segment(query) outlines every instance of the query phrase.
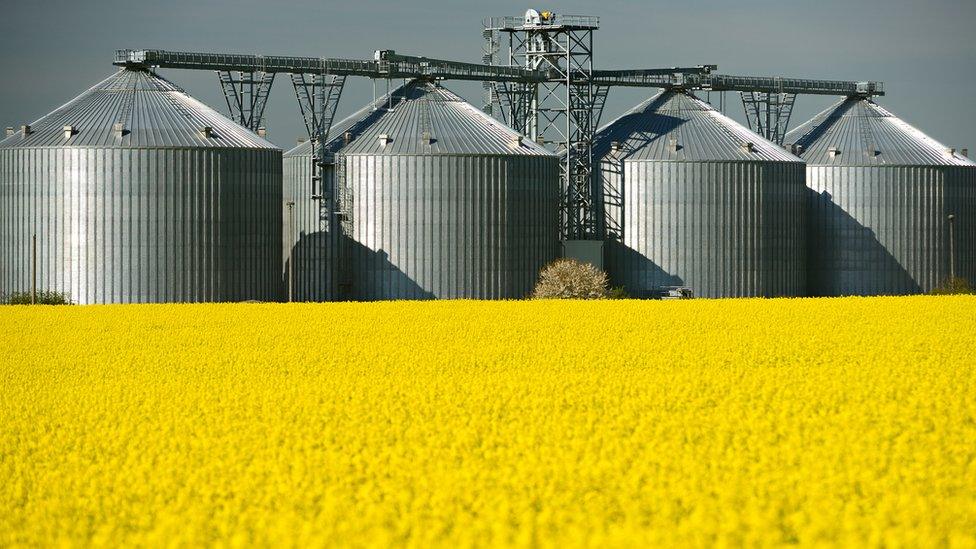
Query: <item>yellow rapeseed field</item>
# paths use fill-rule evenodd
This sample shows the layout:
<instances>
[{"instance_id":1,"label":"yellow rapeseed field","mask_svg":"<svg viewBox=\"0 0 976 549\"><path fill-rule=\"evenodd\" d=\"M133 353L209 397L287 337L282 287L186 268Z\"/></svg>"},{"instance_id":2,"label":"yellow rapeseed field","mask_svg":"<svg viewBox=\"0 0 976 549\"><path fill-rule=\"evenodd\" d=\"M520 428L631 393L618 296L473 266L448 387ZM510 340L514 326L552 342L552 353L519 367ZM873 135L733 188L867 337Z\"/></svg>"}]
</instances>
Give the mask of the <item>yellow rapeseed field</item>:
<instances>
[{"instance_id":1,"label":"yellow rapeseed field","mask_svg":"<svg viewBox=\"0 0 976 549\"><path fill-rule=\"evenodd\" d=\"M699 300L680 302L462 302L290 305L4 307L0 315L0 546L199 546L586 546L711 545L976 546L976 297L816 300Z\"/></svg>"}]
</instances>

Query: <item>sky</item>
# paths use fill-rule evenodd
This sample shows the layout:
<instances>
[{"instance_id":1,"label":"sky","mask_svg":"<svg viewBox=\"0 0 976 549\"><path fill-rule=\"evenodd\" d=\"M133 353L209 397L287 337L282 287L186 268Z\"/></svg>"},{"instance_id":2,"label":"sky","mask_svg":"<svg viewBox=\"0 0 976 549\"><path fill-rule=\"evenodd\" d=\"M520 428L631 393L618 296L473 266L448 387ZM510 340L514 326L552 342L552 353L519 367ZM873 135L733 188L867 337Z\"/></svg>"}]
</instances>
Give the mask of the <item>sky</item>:
<instances>
[{"instance_id":1,"label":"sky","mask_svg":"<svg viewBox=\"0 0 976 549\"><path fill-rule=\"evenodd\" d=\"M317 0L151 0L0 0L0 126L19 126L45 115L114 71L111 61L116 48L157 49L369 59L376 49L480 63L482 18L489 16L520 15L529 7L562 13L600 16L600 29L594 34L596 66L604 69L717 64L722 74L884 81L887 95L878 102L948 147L975 149L976 137L976 0L798 0L566 1L550 4L528 4L510 1L426 0ZM265 116L270 139L287 150L305 133L291 84L281 77L275 83ZM197 98L226 114L226 107L214 72L164 70L159 72ZM338 114L349 114L372 99L372 81L362 78L348 80ZM654 90L617 88L612 90L604 114L604 122L649 96ZM801 95L794 110L791 129L830 105L834 98ZM480 107L482 90L479 83L453 82L445 85ZM729 93L725 112L743 122L741 102Z\"/></svg>"}]
</instances>

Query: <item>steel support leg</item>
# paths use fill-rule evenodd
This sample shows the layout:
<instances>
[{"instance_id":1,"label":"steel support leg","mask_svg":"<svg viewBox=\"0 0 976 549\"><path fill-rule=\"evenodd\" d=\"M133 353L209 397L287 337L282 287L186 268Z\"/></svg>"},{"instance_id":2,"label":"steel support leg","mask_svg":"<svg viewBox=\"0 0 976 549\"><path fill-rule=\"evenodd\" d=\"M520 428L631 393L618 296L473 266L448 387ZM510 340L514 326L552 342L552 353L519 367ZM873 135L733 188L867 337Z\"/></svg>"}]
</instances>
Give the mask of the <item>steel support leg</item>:
<instances>
[{"instance_id":1,"label":"steel support leg","mask_svg":"<svg viewBox=\"0 0 976 549\"><path fill-rule=\"evenodd\" d=\"M311 142L313 160L312 197L316 199L328 198L325 193L329 190L321 188L321 171L324 166L333 162L332 153L327 148L329 134L344 85L345 76L310 74L292 74L292 80L305 126Z\"/></svg>"},{"instance_id":2,"label":"steel support leg","mask_svg":"<svg viewBox=\"0 0 976 549\"><path fill-rule=\"evenodd\" d=\"M767 139L782 146L787 131L796 96L796 94L784 93L740 92L748 124L750 129Z\"/></svg>"},{"instance_id":3,"label":"steel support leg","mask_svg":"<svg viewBox=\"0 0 976 549\"><path fill-rule=\"evenodd\" d=\"M230 116L234 121L256 133L262 127L264 112L274 79L275 73L218 71L218 76Z\"/></svg>"}]
</instances>

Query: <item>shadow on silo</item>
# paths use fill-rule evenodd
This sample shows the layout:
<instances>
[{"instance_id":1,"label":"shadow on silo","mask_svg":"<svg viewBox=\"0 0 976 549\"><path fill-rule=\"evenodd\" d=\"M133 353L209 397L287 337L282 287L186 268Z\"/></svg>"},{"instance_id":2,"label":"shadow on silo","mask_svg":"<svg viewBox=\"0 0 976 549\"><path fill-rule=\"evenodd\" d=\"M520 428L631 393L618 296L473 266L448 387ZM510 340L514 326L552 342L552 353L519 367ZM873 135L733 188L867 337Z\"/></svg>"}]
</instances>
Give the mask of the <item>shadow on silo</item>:
<instances>
[{"instance_id":1,"label":"shadow on silo","mask_svg":"<svg viewBox=\"0 0 976 549\"><path fill-rule=\"evenodd\" d=\"M351 240L344 241L346 248L339 254L333 254L328 233L319 232L302 236L293 248L292 260L285 260L281 281L283 301L287 301L288 271L293 262L295 267L293 301L300 302L407 300L426 300L435 299L434 294L424 288L390 261L388 253L383 250L375 251ZM329 271L329 261L336 261L345 265L337 265L335 270ZM341 284L345 278L348 284Z\"/></svg>"},{"instance_id":2,"label":"shadow on silo","mask_svg":"<svg viewBox=\"0 0 976 549\"><path fill-rule=\"evenodd\" d=\"M830 129L841 120L843 116L856 107L863 100L859 98L850 98L838 106L817 124L812 127L809 132L801 136L797 139L795 144L799 146L803 149L809 148L810 144L815 142L819 139Z\"/></svg>"},{"instance_id":3,"label":"shadow on silo","mask_svg":"<svg viewBox=\"0 0 976 549\"><path fill-rule=\"evenodd\" d=\"M622 286L630 297L643 299L653 297L656 289L666 286L685 286L683 279L666 271L645 255L619 242L613 241L606 241L606 264L611 287L617 287Z\"/></svg>"},{"instance_id":4,"label":"shadow on silo","mask_svg":"<svg viewBox=\"0 0 976 549\"><path fill-rule=\"evenodd\" d=\"M808 189L808 267L809 296L874 295L892 295L921 293L922 289L912 276L880 242L871 228L864 226L835 203L828 192L818 193L812 189Z\"/></svg>"},{"instance_id":5,"label":"shadow on silo","mask_svg":"<svg viewBox=\"0 0 976 549\"><path fill-rule=\"evenodd\" d=\"M282 292L283 300L287 302L289 268L294 264L293 295L293 302L320 302L334 300L335 296L333 274L328 270L331 253L334 246L330 241L330 234L321 230L313 233L302 233L292 249L289 260L286 260L282 275Z\"/></svg>"},{"instance_id":6,"label":"shadow on silo","mask_svg":"<svg viewBox=\"0 0 976 549\"><path fill-rule=\"evenodd\" d=\"M424 288L389 260L389 254L384 250L373 250L357 242L350 240L346 242L351 270L348 277L349 283L348 288L343 292L346 299L357 301L403 300L426 300L435 299L435 295Z\"/></svg>"}]
</instances>

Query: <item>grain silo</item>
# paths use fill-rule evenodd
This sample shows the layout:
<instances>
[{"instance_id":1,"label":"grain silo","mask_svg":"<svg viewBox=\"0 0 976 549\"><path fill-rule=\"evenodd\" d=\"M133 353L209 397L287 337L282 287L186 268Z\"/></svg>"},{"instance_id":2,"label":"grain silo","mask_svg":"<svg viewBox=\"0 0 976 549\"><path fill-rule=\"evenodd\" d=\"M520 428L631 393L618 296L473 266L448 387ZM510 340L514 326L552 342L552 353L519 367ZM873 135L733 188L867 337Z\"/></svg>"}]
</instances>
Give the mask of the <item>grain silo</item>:
<instances>
[{"instance_id":1,"label":"grain silo","mask_svg":"<svg viewBox=\"0 0 976 549\"><path fill-rule=\"evenodd\" d=\"M644 297L674 286L690 288L697 297L769 296L805 295L804 242L804 165L799 159L735 122L687 92L667 90L646 101L599 131L594 145L598 230L607 241L606 266L612 285L623 286L631 296Z\"/></svg>"},{"instance_id":2,"label":"grain silo","mask_svg":"<svg viewBox=\"0 0 976 549\"><path fill-rule=\"evenodd\" d=\"M30 291L34 261L32 239L36 234L36 277L38 290L67 292L76 303L194 302L278 299L280 295L281 219L281 150L191 97L161 77L145 71L121 70L55 111L0 142L0 293Z\"/></svg>"},{"instance_id":3,"label":"grain silo","mask_svg":"<svg viewBox=\"0 0 976 549\"><path fill-rule=\"evenodd\" d=\"M976 164L921 132L867 98L845 98L787 135L786 140L807 163L807 184L809 188L809 293L821 296L905 294L927 292L947 279L953 266L957 275L976 281ZM950 244L949 215L954 215L953 240Z\"/></svg>"},{"instance_id":4,"label":"grain silo","mask_svg":"<svg viewBox=\"0 0 976 549\"><path fill-rule=\"evenodd\" d=\"M450 92L432 83L414 82L403 89L400 98L341 151L336 178L341 192L347 196L342 214L349 240L349 261L340 263L340 269L348 269L349 297L360 300L447 298L521 298L530 293L542 267L558 256L558 158Z\"/></svg>"},{"instance_id":5,"label":"grain silo","mask_svg":"<svg viewBox=\"0 0 976 549\"><path fill-rule=\"evenodd\" d=\"M312 301L331 301L340 299L339 288L340 282L349 283L338 279L340 254L339 231L332 231L336 220L331 220L322 200L312 198L312 172L313 158L311 141L305 140L283 155L283 257L282 272L287 293L288 284L292 285L292 300L301 302ZM389 107L403 98L399 87L388 94L370 103L343 120L333 124L329 132L325 149L328 158L333 159L341 148L357 136ZM335 163L327 162L322 172L323 188L331 191L334 185Z\"/></svg>"}]
</instances>

